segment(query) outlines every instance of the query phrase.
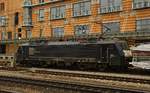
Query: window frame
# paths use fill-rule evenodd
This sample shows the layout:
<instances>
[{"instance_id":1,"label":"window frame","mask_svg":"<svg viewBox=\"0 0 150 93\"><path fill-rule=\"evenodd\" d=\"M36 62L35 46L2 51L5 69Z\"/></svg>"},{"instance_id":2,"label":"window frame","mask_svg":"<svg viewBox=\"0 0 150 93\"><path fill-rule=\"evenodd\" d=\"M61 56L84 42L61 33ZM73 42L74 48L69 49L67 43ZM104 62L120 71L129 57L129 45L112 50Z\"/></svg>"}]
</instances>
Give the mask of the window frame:
<instances>
[{"instance_id":1,"label":"window frame","mask_svg":"<svg viewBox=\"0 0 150 93\"><path fill-rule=\"evenodd\" d=\"M45 0L38 0L39 5L40 4L45 2Z\"/></svg>"},{"instance_id":2,"label":"window frame","mask_svg":"<svg viewBox=\"0 0 150 93\"><path fill-rule=\"evenodd\" d=\"M6 17L4 16L0 16L0 27L6 26Z\"/></svg>"},{"instance_id":3,"label":"window frame","mask_svg":"<svg viewBox=\"0 0 150 93\"><path fill-rule=\"evenodd\" d=\"M89 24L81 24L81 25L76 25L74 26L74 34L75 36L84 36L84 35L88 35L90 33L90 25ZM77 31L77 26L79 30L79 27L81 27L81 26L86 26L86 30L85 30L85 33L82 32L80 32L82 30L83 31L83 29ZM78 27L78 26L80 26Z\"/></svg>"},{"instance_id":4,"label":"window frame","mask_svg":"<svg viewBox=\"0 0 150 93\"><path fill-rule=\"evenodd\" d=\"M65 31L64 27L55 27L53 28L52 29L52 37L64 37L65 33L64 29ZM57 32L55 32L56 30L57 28ZM58 31L58 29L59 29L59 30ZM60 29L61 29L61 30L60 31ZM56 33L58 34L55 34Z\"/></svg>"},{"instance_id":5,"label":"window frame","mask_svg":"<svg viewBox=\"0 0 150 93\"><path fill-rule=\"evenodd\" d=\"M2 31L1 34L1 40L6 40L6 31Z\"/></svg>"},{"instance_id":6,"label":"window frame","mask_svg":"<svg viewBox=\"0 0 150 93\"><path fill-rule=\"evenodd\" d=\"M15 27L17 25L19 25L19 14L20 16L19 12L15 12L14 23Z\"/></svg>"},{"instance_id":7,"label":"window frame","mask_svg":"<svg viewBox=\"0 0 150 93\"><path fill-rule=\"evenodd\" d=\"M123 2L124 1L120 0L118 4L118 1L116 4L116 1L111 3L111 1L109 0L105 0L105 3L108 4L108 6L107 4L104 8L104 6L101 2L103 1L99 0L100 4L99 11L100 14L104 14L109 13L119 12L123 10ZM101 10L104 9L106 10ZM102 11L103 11L103 12L102 13Z\"/></svg>"},{"instance_id":8,"label":"window frame","mask_svg":"<svg viewBox=\"0 0 150 93\"><path fill-rule=\"evenodd\" d=\"M7 36L8 40L12 40L12 32L7 32Z\"/></svg>"},{"instance_id":9,"label":"window frame","mask_svg":"<svg viewBox=\"0 0 150 93\"><path fill-rule=\"evenodd\" d=\"M91 15L91 6L93 6L91 5L91 0L83 1L82 2L73 3L72 7L73 6L73 8L72 8L72 15L74 17L90 16ZM88 5L87 3L89 3L89 7L88 7L89 9L86 9L86 4ZM76 5L76 8L75 8L75 5ZM78 8L77 10L76 8ZM84 13L82 11L84 11ZM79 12L81 13L79 14ZM77 12L78 14L76 14ZM86 10L86 13L85 13ZM77 7L77 6L79 6ZM88 12L87 11L88 11Z\"/></svg>"},{"instance_id":10,"label":"window frame","mask_svg":"<svg viewBox=\"0 0 150 93\"><path fill-rule=\"evenodd\" d=\"M30 25L28 26L32 26L32 8L26 8L25 10L24 8L23 19L23 24L27 26Z\"/></svg>"},{"instance_id":11,"label":"window frame","mask_svg":"<svg viewBox=\"0 0 150 93\"><path fill-rule=\"evenodd\" d=\"M140 19L136 20L136 32L150 32L150 26L149 28L150 22L150 18L146 19ZM141 24L142 23L146 23L141 21L148 21L148 24ZM145 29L147 30L143 31L145 27L145 26L149 27ZM138 22L138 21L140 21L140 25ZM138 26L138 24L139 24L139 25ZM141 27L138 27L139 26ZM141 29L138 29L139 28Z\"/></svg>"},{"instance_id":12,"label":"window frame","mask_svg":"<svg viewBox=\"0 0 150 93\"><path fill-rule=\"evenodd\" d=\"M44 21L45 17L45 9L43 8L44 9L39 9L38 17L38 21ZM41 11L42 11L42 12L41 13Z\"/></svg>"},{"instance_id":13,"label":"window frame","mask_svg":"<svg viewBox=\"0 0 150 93\"><path fill-rule=\"evenodd\" d=\"M27 31L26 34L27 39L28 38L32 38L32 31Z\"/></svg>"},{"instance_id":14,"label":"window frame","mask_svg":"<svg viewBox=\"0 0 150 93\"><path fill-rule=\"evenodd\" d=\"M3 2L1 3L0 4L0 12L6 11L5 10L5 3Z\"/></svg>"},{"instance_id":15,"label":"window frame","mask_svg":"<svg viewBox=\"0 0 150 93\"><path fill-rule=\"evenodd\" d=\"M144 2L145 3L147 2L142 1L142 0L138 2L138 1L133 0L132 5L132 9L137 9L150 8L150 1L146 4L149 6L145 6ZM135 4L135 2L136 2L136 3ZM135 5L136 4L138 5Z\"/></svg>"},{"instance_id":16,"label":"window frame","mask_svg":"<svg viewBox=\"0 0 150 93\"><path fill-rule=\"evenodd\" d=\"M102 33L114 33L121 32L120 29L121 31L120 22L106 22L108 23L103 23L102 26ZM107 25L111 24L110 25L114 24L115 23L119 25L116 27L120 27L116 29L118 29L118 31L111 30L111 28L107 28L111 31L108 31L110 32L104 31L104 25L109 24ZM115 26L114 28L116 28ZM106 27L106 26L105 25L105 27ZM111 27L112 27L113 26L111 26Z\"/></svg>"},{"instance_id":17,"label":"window frame","mask_svg":"<svg viewBox=\"0 0 150 93\"><path fill-rule=\"evenodd\" d=\"M58 6L52 7L50 9L50 18L49 16L50 20L53 20L62 19L66 18L66 5L60 5L62 6ZM61 9L65 10L63 11L63 13ZM63 14L63 16L60 15ZM55 9L55 13L54 11Z\"/></svg>"}]
</instances>

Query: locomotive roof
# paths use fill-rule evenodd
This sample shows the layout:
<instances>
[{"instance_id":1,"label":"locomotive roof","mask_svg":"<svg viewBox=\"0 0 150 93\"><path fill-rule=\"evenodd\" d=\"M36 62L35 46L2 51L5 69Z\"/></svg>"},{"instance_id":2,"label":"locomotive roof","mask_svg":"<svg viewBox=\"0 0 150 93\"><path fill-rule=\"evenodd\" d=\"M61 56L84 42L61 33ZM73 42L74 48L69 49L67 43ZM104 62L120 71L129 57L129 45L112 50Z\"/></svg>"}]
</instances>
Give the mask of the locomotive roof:
<instances>
[{"instance_id":1,"label":"locomotive roof","mask_svg":"<svg viewBox=\"0 0 150 93\"><path fill-rule=\"evenodd\" d=\"M119 42L123 42L121 41L104 41L90 42L82 42L81 44L81 42L67 41L65 42L55 42L41 43L43 42L39 43L26 43L19 45L22 46L34 46L47 45L72 45L85 44L113 44Z\"/></svg>"},{"instance_id":2,"label":"locomotive roof","mask_svg":"<svg viewBox=\"0 0 150 93\"><path fill-rule=\"evenodd\" d=\"M142 44L136 47L133 47L132 50L135 51L150 51L150 43L148 44Z\"/></svg>"}]
</instances>

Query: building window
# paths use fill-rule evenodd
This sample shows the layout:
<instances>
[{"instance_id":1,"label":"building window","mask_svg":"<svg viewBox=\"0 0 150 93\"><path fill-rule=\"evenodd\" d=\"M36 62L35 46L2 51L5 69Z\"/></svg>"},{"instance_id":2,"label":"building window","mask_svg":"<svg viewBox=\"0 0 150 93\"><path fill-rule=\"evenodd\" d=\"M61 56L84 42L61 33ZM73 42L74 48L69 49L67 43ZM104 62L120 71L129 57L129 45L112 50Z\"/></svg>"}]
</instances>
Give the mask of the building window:
<instances>
[{"instance_id":1,"label":"building window","mask_svg":"<svg viewBox=\"0 0 150 93\"><path fill-rule=\"evenodd\" d=\"M23 5L26 6L31 6L32 4L31 0L24 0Z\"/></svg>"},{"instance_id":2,"label":"building window","mask_svg":"<svg viewBox=\"0 0 150 93\"><path fill-rule=\"evenodd\" d=\"M150 31L150 19L144 19L142 20L137 20L136 23L136 30L139 31Z\"/></svg>"},{"instance_id":3,"label":"building window","mask_svg":"<svg viewBox=\"0 0 150 93\"><path fill-rule=\"evenodd\" d=\"M27 31L26 35L27 33L27 38L32 38L32 32L31 31Z\"/></svg>"},{"instance_id":4,"label":"building window","mask_svg":"<svg viewBox=\"0 0 150 93\"><path fill-rule=\"evenodd\" d=\"M91 14L91 2L89 1L85 1L87 2L81 2L73 4L73 16L75 17L82 16L86 16Z\"/></svg>"},{"instance_id":5,"label":"building window","mask_svg":"<svg viewBox=\"0 0 150 93\"><path fill-rule=\"evenodd\" d=\"M1 33L1 39L3 40L7 39L4 37L6 37L6 33L7 32L3 31Z\"/></svg>"},{"instance_id":6,"label":"building window","mask_svg":"<svg viewBox=\"0 0 150 93\"><path fill-rule=\"evenodd\" d=\"M15 14L14 22L15 26L19 24L19 13L17 11Z\"/></svg>"},{"instance_id":7,"label":"building window","mask_svg":"<svg viewBox=\"0 0 150 93\"><path fill-rule=\"evenodd\" d=\"M44 3L44 0L38 0L38 3Z\"/></svg>"},{"instance_id":8,"label":"building window","mask_svg":"<svg viewBox=\"0 0 150 93\"><path fill-rule=\"evenodd\" d=\"M103 26L103 33L107 33L120 32L120 23L118 22L113 22L109 23L104 23Z\"/></svg>"},{"instance_id":9,"label":"building window","mask_svg":"<svg viewBox=\"0 0 150 93\"><path fill-rule=\"evenodd\" d=\"M23 9L24 7L23 16L23 25L26 26L31 26L32 24L32 10L31 6L32 4L31 0L24 0L24 5Z\"/></svg>"},{"instance_id":10,"label":"building window","mask_svg":"<svg viewBox=\"0 0 150 93\"><path fill-rule=\"evenodd\" d=\"M0 3L0 12L4 11L5 9L5 4L4 3Z\"/></svg>"},{"instance_id":11,"label":"building window","mask_svg":"<svg viewBox=\"0 0 150 93\"><path fill-rule=\"evenodd\" d=\"M51 13L50 11L51 15L51 19L58 19L65 18L65 6L61 6L57 7L53 7L50 9Z\"/></svg>"},{"instance_id":12,"label":"building window","mask_svg":"<svg viewBox=\"0 0 150 93\"><path fill-rule=\"evenodd\" d=\"M100 13L107 13L121 11L122 9L122 0L100 0Z\"/></svg>"},{"instance_id":13,"label":"building window","mask_svg":"<svg viewBox=\"0 0 150 93\"><path fill-rule=\"evenodd\" d=\"M53 37L63 37L64 35L64 28L62 27L57 27L52 29L53 31Z\"/></svg>"},{"instance_id":14,"label":"building window","mask_svg":"<svg viewBox=\"0 0 150 93\"><path fill-rule=\"evenodd\" d=\"M7 32L8 38L8 40L12 40L12 32Z\"/></svg>"},{"instance_id":15,"label":"building window","mask_svg":"<svg viewBox=\"0 0 150 93\"><path fill-rule=\"evenodd\" d=\"M2 16L0 16L0 26L6 26L6 17Z\"/></svg>"},{"instance_id":16,"label":"building window","mask_svg":"<svg viewBox=\"0 0 150 93\"><path fill-rule=\"evenodd\" d=\"M137 9L150 7L150 0L133 0L133 9Z\"/></svg>"},{"instance_id":17,"label":"building window","mask_svg":"<svg viewBox=\"0 0 150 93\"><path fill-rule=\"evenodd\" d=\"M44 9L40 9L39 12L38 19L39 21L43 21L44 19Z\"/></svg>"},{"instance_id":18,"label":"building window","mask_svg":"<svg viewBox=\"0 0 150 93\"><path fill-rule=\"evenodd\" d=\"M75 35L78 36L84 35L88 35L89 31L89 25L76 25L74 29L75 29Z\"/></svg>"},{"instance_id":19,"label":"building window","mask_svg":"<svg viewBox=\"0 0 150 93\"><path fill-rule=\"evenodd\" d=\"M23 18L23 22L25 26L31 26L32 24L32 9L30 8L26 8L24 9Z\"/></svg>"}]
</instances>

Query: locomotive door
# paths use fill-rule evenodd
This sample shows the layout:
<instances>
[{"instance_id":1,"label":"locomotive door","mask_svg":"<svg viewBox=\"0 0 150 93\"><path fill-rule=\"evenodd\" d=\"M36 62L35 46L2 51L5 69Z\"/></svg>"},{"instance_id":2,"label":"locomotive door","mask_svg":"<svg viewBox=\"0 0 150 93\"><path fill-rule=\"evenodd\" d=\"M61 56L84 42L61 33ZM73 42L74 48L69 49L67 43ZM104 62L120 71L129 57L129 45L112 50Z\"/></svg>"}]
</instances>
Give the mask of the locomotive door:
<instances>
[{"instance_id":1,"label":"locomotive door","mask_svg":"<svg viewBox=\"0 0 150 93\"><path fill-rule=\"evenodd\" d=\"M114 56L112 51L114 50L111 48L103 47L105 48L100 48L100 58L102 63L109 63L113 61L112 57Z\"/></svg>"},{"instance_id":2,"label":"locomotive door","mask_svg":"<svg viewBox=\"0 0 150 93\"><path fill-rule=\"evenodd\" d=\"M101 47L100 50L100 59L101 63L106 63L107 61L107 56L106 49L107 51L106 47Z\"/></svg>"},{"instance_id":3,"label":"locomotive door","mask_svg":"<svg viewBox=\"0 0 150 93\"><path fill-rule=\"evenodd\" d=\"M111 55L112 49L111 48L107 48L107 58L106 56L107 60L107 63L110 63L111 61Z\"/></svg>"}]
</instances>

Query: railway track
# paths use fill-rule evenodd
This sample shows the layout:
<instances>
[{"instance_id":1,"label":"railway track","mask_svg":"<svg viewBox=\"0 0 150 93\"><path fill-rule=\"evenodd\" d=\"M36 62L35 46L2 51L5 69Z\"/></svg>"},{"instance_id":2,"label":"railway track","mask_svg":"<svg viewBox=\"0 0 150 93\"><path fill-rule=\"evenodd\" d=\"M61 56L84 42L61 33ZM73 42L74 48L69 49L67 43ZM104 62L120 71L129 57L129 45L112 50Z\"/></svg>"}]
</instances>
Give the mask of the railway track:
<instances>
[{"instance_id":1,"label":"railway track","mask_svg":"<svg viewBox=\"0 0 150 93\"><path fill-rule=\"evenodd\" d=\"M20 69L16 68L9 68L6 70L17 71L24 71L28 73L28 72L36 74L36 73L39 74L47 74L61 76L73 77L86 78L93 79L108 80L116 81L125 82L139 83L144 84L150 84L150 76L137 75L123 74L110 73L98 72L93 72L77 71L62 70L50 69L34 68L18 68Z\"/></svg>"},{"instance_id":2,"label":"railway track","mask_svg":"<svg viewBox=\"0 0 150 93\"><path fill-rule=\"evenodd\" d=\"M19 93L19 92L6 90L0 90L0 93Z\"/></svg>"},{"instance_id":3,"label":"railway track","mask_svg":"<svg viewBox=\"0 0 150 93\"><path fill-rule=\"evenodd\" d=\"M104 73L92 72L76 71L72 71L60 70L56 70L50 69L52 70L42 69L34 69L36 68L28 70L34 73L45 74L57 75L60 76L77 77L86 78L93 79L108 80L118 81L125 82L139 83L144 84L150 84L150 77L148 76L131 75L127 74L120 74Z\"/></svg>"},{"instance_id":4,"label":"railway track","mask_svg":"<svg viewBox=\"0 0 150 93\"><path fill-rule=\"evenodd\" d=\"M105 92L114 93L146 93L148 92L136 90L132 90L117 88L109 87L101 86L87 85L89 86L80 84L72 83L64 82L50 81L36 80L32 79L18 78L14 77L0 76L0 81L8 82L12 82L24 84L27 84L35 86L50 87L61 88L69 90L81 91L79 92L83 93L81 92L88 93L107 93ZM9 92L3 92L6 93L11 93Z\"/></svg>"},{"instance_id":5,"label":"railway track","mask_svg":"<svg viewBox=\"0 0 150 93\"><path fill-rule=\"evenodd\" d=\"M106 73L98 72L93 72L77 71L59 70L54 69L50 69L34 68L8 68L3 71L10 71L10 73L16 73L16 72L20 74L20 76L16 78L16 77L10 75L10 77L9 78L6 74L4 77L0 75L0 81L2 80L14 82L19 82L26 83L26 81L27 79L22 76L23 75L32 75L36 77L41 76L44 78L42 80L44 80L45 76L47 76L46 77L50 75L51 78L51 75L55 77L54 78L58 76L59 77L77 78L80 78L85 79L83 78L90 80L97 80L99 81L104 80L120 82L131 83L137 84L142 84L150 86L150 77L148 76L133 75L125 74ZM82 88L84 89L88 90L98 90L94 88L96 87L97 89L97 82L95 85L94 83L86 85L86 86L81 83L81 85L77 86L74 85L78 85L79 81L77 84L77 82L73 83L71 82L71 85L66 82L62 81L64 82L51 81L41 81L41 79L40 80L41 84L44 84L41 86L46 86L44 85L48 83L46 82L52 83L51 87L53 87L65 88L64 86L69 86L65 89L71 88L69 87L73 85L73 87L80 89L78 90L83 90L78 87L86 87L86 88ZM138 88L133 88L133 90L131 91L136 91L136 92L126 92L129 93L148 93L150 92L149 87L148 89L142 89L142 88L138 90L148 90L149 92L142 92L144 91L137 92L137 89ZM28 84L32 84L33 81L33 85L36 85L36 82L39 82L39 80L33 80L36 78L29 80L31 82L27 82L27 85ZM93 87L93 89L88 88L87 87ZM119 91L123 90L121 89L117 87L117 89L120 89ZM105 91L105 89L103 86L101 92L104 88ZM60 87L61 84L62 86L63 87ZM126 89L128 90L128 88L124 88ZM113 89L112 87L109 88ZM14 79L9 79L12 78ZM69 85L64 85L67 84ZM98 93L100 92L95 92ZM39 85L38 83L37 85ZM100 88L99 86L98 88ZM114 91L113 93L115 93ZM129 90L130 91L130 88Z\"/></svg>"}]
</instances>

